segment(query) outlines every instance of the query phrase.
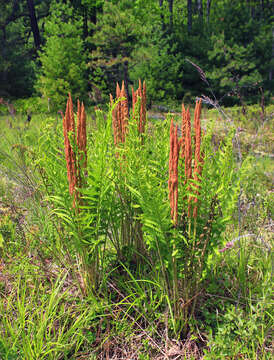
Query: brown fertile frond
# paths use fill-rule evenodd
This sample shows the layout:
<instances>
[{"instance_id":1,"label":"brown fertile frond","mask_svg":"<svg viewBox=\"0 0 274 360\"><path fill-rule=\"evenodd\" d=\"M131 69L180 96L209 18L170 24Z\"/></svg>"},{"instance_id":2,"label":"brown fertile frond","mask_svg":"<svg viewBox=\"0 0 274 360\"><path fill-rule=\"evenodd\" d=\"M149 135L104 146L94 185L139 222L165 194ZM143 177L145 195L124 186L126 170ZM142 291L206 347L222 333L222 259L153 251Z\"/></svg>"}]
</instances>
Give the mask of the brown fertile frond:
<instances>
[{"instance_id":1,"label":"brown fertile frond","mask_svg":"<svg viewBox=\"0 0 274 360\"><path fill-rule=\"evenodd\" d=\"M136 94L133 87L131 87L132 93L132 111L134 115L136 100L137 102Z\"/></svg>"},{"instance_id":2,"label":"brown fertile frond","mask_svg":"<svg viewBox=\"0 0 274 360\"><path fill-rule=\"evenodd\" d=\"M63 119L64 141L65 148L65 152L67 167L67 173L69 184L69 191L71 195L73 194L76 184L76 178L77 180L76 172L75 155L69 140L69 133L71 133L74 140L75 136L75 129L73 109L73 105L72 101L71 94L69 94L69 98L67 102L67 104L65 116Z\"/></svg>"},{"instance_id":3,"label":"brown fertile frond","mask_svg":"<svg viewBox=\"0 0 274 360\"><path fill-rule=\"evenodd\" d=\"M139 85L138 90L141 92L142 87L141 80L140 78L139 81Z\"/></svg>"},{"instance_id":4,"label":"brown fertile frond","mask_svg":"<svg viewBox=\"0 0 274 360\"><path fill-rule=\"evenodd\" d=\"M171 217L175 226L177 225L178 217L178 162L181 143L181 139L179 142L177 133L178 131L178 126L174 127L173 120L171 118L170 135L170 143L169 166L169 181L168 179L169 196L171 212Z\"/></svg>"},{"instance_id":5,"label":"brown fertile frond","mask_svg":"<svg viewBox=\"0 0 274 360\"><path fill-rule=\"evenodd\" d=\"M190 178L191 180L192 173L192 169L191 165L192 161L192 153L191 134L191 125L190 114L189 107L186 112L185 119L185 177L187 182Z\"/></svg>"},{"instance_id":6,"label":"brown fertile frond","mask_svg":"<svg viewBox=\"0 0 274 360\"><path fill-rule=\"evenodd\" d=\"M75 139L75 126L73 109L73 105L71 95L70 93L67 103L65 116L63 116L63 125L64 139L65 155L67 167L67 173L69 185L69 189L70 195L74 195L73 202L73 208L79 201L79 194L77 190L76 192L76 187L80 188L82 185L80 169L82 165L85 169L87 166L87 150L86 127L86 115L84 106L83 102L81 105L79 99L77 102L77 129L76 142L78 150L78 157L76 160L76 155L73 150L72 145L69 139L70 135L74 141Z\"/></svg>"},{"instance_id":7,"label":"brown fertile frond","mask_svg":"<svg viewBox=\"0 0 274 360\"><path fill-rule=\"evenodd\" d=\"M118 81L116 84L116 98L118 99L120 96L120 89Z\"/></svg>"},{"instance_id":8,"label":"brown fertile frond","mask_svg":"<svg viewBox=\"0 0 274 360\"><path fill-rule=\"evenodd\" d=\"M125 142L125 137L127 132L128 120L128 102L125 90L124 80L122 83L121 94L120 92L121 98L124 100L121 100L121 138L122 142Z\"/></svg>"},{"instance_id":9,"label":"brown fertile frond","mask_svg":"<svg viewBox=\"0 0 274 360\"><path fill-rule=\"evenodd\" d=\"M140 100L140 107L138 128L138 132L141 134L145 132L146 118L146 84L144 80L143 84L143 88L142 85L140 78L139 80L139 86L137 90L135 92L133 88L132 89L132 103L133 115L135 112L135 107L139 96Z\"/></svg>"},{"instance_id":10,"label":"brown fertile frond","mask_svg":"<svg viewBox=\"0 0 274 360\"><path fill-rule=\"evenodd\" d=\"M122 115L121 102L119 101L117 105L117 111L116 115L117 119L117 142L120 143L122 142ZM116 99L119 99L121 96L121 90L118 83L116 85Z\"/></svg>"},{"instance_id":11,"label":"brown fertile frond","mask_svg":"<svg viewBox=\"0 0 274 360\"><path fill-rule=\"evenodd\" d=\"M126 94L125 89L124 81L123 80L121 90L118 83L116 85L116 98L120 100L117 105L115 109L112 112L112 124L114 136L114 144L117 145L117 144L125 142L126 132L127 134L128 118L128 102ZM112 106L113 104L113 98L111 94L110 95L110 102Z\"/></svg>"},{"instance_id":12,"label":"brown fertile frond","mask_svg":"<svg viewBox=\"0 0 274 360\"><path fill-rule=\"evenodd\" d=\"M203 157L201 153L201 139L202 135L201 130L201 119L200 121L202 101L197 101L196 103L194 115L194 139L195 147L192 151L191 122L190 112L189 108L185 109L184 104L182 104L182 122L181 137L178 141L178 126L174 127L173 120L171 118L170 135L169 171L168 189L169 191L169 197L171 212L171 217L175 226L176 226L178 219L178 165L179 155L184 158L185 170L185 184L187 184L187 190L190 191L191 187L190 182L193 178L195 181L195 192L196 196L189 195L187 199L188 205L188 216L190 219L192 202L194 201L193 213L193 217L197 218L198 187L197 183L202 175ZM192 156L194 152L194 170L192 174ZM186 196L184 195L183 199L186 200Z\"/></svg>"},{"instance_id":13,"label":"brown fertile frond","mask_svg":"<svg viewBox=\"0 0 274 360\"><path fill-rule=\"evenodd\" d=\"M192 149L191 128L191 124L189 107L186 112L186 120L185 145L185 182L188 182L192 177ZM188 216L190 216L191 196L189 196L188 201ZM187 189L190 190L190 184Z\"/></svg>"},{"instance_id":14,"label":"brown fertile frond","mask_svg":"<svg viewBox=\"0 0 274 360\"><path fill-rule=\"evenodd\" d=\"M74 119L73 104L72 98L70 92L69 95L69 101L70 107L69 105L70 117L70 131L72 131L74 137L75 135L75 123Z\"/></svg>"},{"instance_id":15,"label":"brown fertile frond","mask_svg":"<svg viewBox=\"0 0 274 360\"><path fill-rule=\"evenodd\" d=\"M182 121L181 134L182 142L181 157L184 158L185 156L185 151L186 135L186 111L183 103L182 105Z\"/></svg>"},{"instance_id":16,"label":"brown fertile frond","mask_svg":"<svg viewBox=\"0 0 274 360\"><path fill-rule=\"evenodd\" d=\"M85 111L84 104L80 104L80 103L79 99L77 105L78 109L77 114L77 145L78 151L77 172L77 186L78 188L82 187L83 183L81 175L81 168L82 168L86 169L87 165L87 146L86 125L86 115ZM78 199L79 195L77 192L76 197L78 201Z\"/></svg>"}]
</instances>

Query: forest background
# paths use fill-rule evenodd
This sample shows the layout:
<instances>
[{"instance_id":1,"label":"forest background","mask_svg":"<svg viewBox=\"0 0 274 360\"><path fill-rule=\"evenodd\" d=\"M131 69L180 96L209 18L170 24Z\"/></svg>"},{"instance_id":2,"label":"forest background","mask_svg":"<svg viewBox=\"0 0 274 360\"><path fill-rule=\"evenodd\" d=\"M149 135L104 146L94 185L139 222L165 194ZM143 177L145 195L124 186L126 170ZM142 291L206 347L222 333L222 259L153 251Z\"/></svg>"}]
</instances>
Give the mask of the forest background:
<instances>
[{"instance_id":1,"label":"forest background","mask_svg":"<svg viewBox=\"0 0 274 360\"><path fill-rule=\"evenodd\" d=\"M258 103L258 99L264 94L264 101L270 102L273 88L274 35L273 18L273 3L269 0L111 0L73 0L67 1L45 0L8 1L0 0L0 97L12 99L35 97L42 98L40 105L53 110L63 106L69 91L92 105L108 101L110 91L114 93L115 84L125 79L126 91L141 78L146 80L148 104L161 103L188 102L197 95L214 93L221 105L229 106L233 105ZM200 67L206 75L207 81L201 81Z\"/></svg>"},{"instance_id":2,"label":"forest background","mask_svg":"<svg viewBox=\"0 0 274 360\"><path fill-rule=\"evenodd\" d=\"M204 360L228 359L272 360L274 352L273 333L273 307L274 153L273 57L274 51L273 0L262 0L0 0L0 341L0 360L124 359L153 360L171 359Z\"/></svg>"}]
</instances>

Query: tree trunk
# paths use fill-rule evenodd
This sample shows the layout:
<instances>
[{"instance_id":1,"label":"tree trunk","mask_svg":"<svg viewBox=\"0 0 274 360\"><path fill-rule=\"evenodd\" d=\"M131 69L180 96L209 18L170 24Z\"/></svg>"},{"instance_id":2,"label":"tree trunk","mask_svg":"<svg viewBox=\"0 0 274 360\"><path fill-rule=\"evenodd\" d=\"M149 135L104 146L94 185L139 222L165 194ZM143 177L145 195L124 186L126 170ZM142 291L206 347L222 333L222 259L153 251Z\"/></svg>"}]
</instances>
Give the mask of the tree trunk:
<instances>
[{"instance_id":1,"label":"tree trunk","mask_svg":"<svg viewBox=\"0 0 274 360\"><path fill-rule=\"evenodd\" d=\"M207 24L209 24L210 18L210 12L211 4L211 0L207 0Z\"/></svg>"},{"instance_id":2,"label":"tree trunk","mask_svg":"<svg viewBox=\"0 0 274 360\"><path fill-rule=\"evenodd\" d=\"M83 13L84 19L84 30L89 36L93 36L93 35L95 31L95 27L88 27L88 23L90 22L95 25L96 25L97 21L97 12L99 12L101 8L101 7L94 5L91 7L84 5L83 4L84 10L84 15ZM94 1L95 3L97 2L95 1Z\"/></svg>"},{"instance_id":3,"label":"tree trunk","mask_svg":"<svg viewBox=\"0 0 274 360\"><path fill-rule=\"evenodd\" d=\"M197 4L198 12L201 22L203 21L203 1L201 0L197 0Z\"/></svg>"},{"instance_id":4,"label":"tree trunk","mask_svg":"<svg viewBox=\"0 0 274 360\"><path fill-rule=\"evenodd\" d=\"M97 9L98 11L97 7L93 7L92 10L92 12L90 16L90 19L94 25L95 24L97 23Z\"/></svg>"},{"instance_id":5,"label":"tree trunk","mask_svg":"<svg viewBox=\"0 0 274 360\"><path fill-rule=\"evenodd\" d=\"M261 0L260 3L261 3L260 16L261 19L265 19L264 18L265 7L264 0Z\"/></svg>"},{"instance_id":6,"label":"tree trunk","mask_svg":"<svg viewBox=\"0 0 274 360\"><path fill-rule=\"evenodd\" d=\"M247 2L249 9L250 15L253 21L255 18L255 10L253 2L250 1L252 0L247 0Z\"/></svg>"},{"instance_id":7,"label":"tree trunk","mask_svg":"<svg viewBox=\"0 0 274 360\"><path fill-rule=\"evenodd\" d=\"M190 33L192 29L192 0L188 0L187 4L188 18L188 23L187 25L188 29L188 33Z\"/></svg>"},{"instance_id":8,"label":"tree trunk","mask_svg":"<svg viewBox=\"0 0 274 360\"><path fill-rule=\"evenodd\" d=\"M169 5L170 21L170 29L172 29L173 25L173 4L174 0L168 0Z\"/></svg>"},{"instance_id":9,"label":"tree trunk","mask_svg":"<svg viewBox=\"0 0 274 360\"><path fill-rule=\"evenodd\" d=\"M35 8L34 5L33 0L27 0L27 3L28 7L32 33L33 33L34 41L36 49L40 49L39 48L41 44L40 32L39 31L37 20L35 12Z\"/></svg>"}]
</instances>

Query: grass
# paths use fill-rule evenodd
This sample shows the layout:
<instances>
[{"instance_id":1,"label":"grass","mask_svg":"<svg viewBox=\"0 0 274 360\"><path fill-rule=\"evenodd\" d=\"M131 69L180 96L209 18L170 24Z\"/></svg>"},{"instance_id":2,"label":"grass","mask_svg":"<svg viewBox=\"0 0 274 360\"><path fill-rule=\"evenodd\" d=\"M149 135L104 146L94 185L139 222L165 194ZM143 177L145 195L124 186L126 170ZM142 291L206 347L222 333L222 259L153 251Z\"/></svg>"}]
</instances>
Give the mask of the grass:
<instances>
[{"instance_id":1,"label":"grass","mask_svg":"<svg viewBox=\"0 0 274 360\"><path fill-rule=\"evenodd\" d=\"M105 131L107 115L99 111L95 117L88 114L89 171L86 180L90 187L82 191L86 203L80 216L75 216L68 191L63 145L61 118L57 116L33 115L30 125L24 123L26 118L18 116L13 119L13 128L5 127L1 135L0 155L1 159L0 202L0 294L0 358L7 359L209 359L271 359L273 355L272 331L273 317L272 281L273 267L272 243L273 221L273 158L272 137L273 121L268 119L258 127L255 122L262 121L250 107L251 122L234 109L230 109L235 126L241 128L239 139L244 162L240 197L231 222L225 225L221 243L234 242L223 252L213 251L207 261L208 272L198 291L194 293L196 305L185 332L178 332L174 300L166 288L160 261L155 261L157 250L150 227L155 231L154 213L164 222L166 209L161 202L166 190L156 187L160 178L164 189L168 171L167 165L168 145L163 149L169 134L168 120L152 120L148 125L148 135L152 140L147 143L145 150L140 149L135 137L129 138L127 148L121 148L120 160L127 156L127 176L125 182L120 171L124 163L106 157L110 150L111 129ZM146 241L151 248L149 252L141 247L136 251L131 248L132 236L139 234L139 224L143 220L149 235ZM219 120L213 128L213 149L226 136L225 125ZM96 287L85 287L90 271L85 265L98 265ZM216 111L203 111L202 126L209 126L217 116ZM184 298L179 296L175 300L184 309ZM79 256L78 248L84 249L85 259ZM130 153L132 144L136 151ZM265 113L272 113L270 107ZM0 122L5 123L5 115Z\"/></svg>"}]
</instances>

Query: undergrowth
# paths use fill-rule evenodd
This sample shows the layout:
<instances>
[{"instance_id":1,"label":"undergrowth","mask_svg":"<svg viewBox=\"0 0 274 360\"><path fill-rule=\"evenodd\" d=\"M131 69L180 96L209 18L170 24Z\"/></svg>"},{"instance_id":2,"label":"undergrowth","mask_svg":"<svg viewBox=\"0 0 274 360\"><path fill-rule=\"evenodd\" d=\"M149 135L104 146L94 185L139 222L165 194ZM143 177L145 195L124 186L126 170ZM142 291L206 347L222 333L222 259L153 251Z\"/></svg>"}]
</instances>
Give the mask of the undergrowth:
<instances>
[{"instance_id":1,"label":"undergrowth","mask_svg":"<svg viewBox=\"0 0 274 360\"><path fill-rule=\"evenodd\" d=\"M74 205L67 178L62 119L60 115L35 118L28 124L15 118L13 128L6 127L1 136L0 223L0 293L0 358L7 359L157 359L238 359L271 359L273 354L271 331L273 320L272 284L273 262L271 235L273 228L273 184L270 176L273 159L266 156L256 156L258 136L253 139L251 152L236 127L245 127L246 133L254 135L254 127L248 128L248 122L237 122L223 128L217 120L210 120L210 112L206 112L202 118L202 128L207 128L201 143L203 154L203 172L198 181L185 181L184 159L179 160L178 201L179 220L176 227L171 217L168 188L171 114L162 121L147 122L146 132L140 136L137 125L138 109L128 119L129 128L125 141L117 146L113 140L112 123L116 100L108 112L96 111L96 117L87 116L87 167L82 169L83 186L78 188L81 200L77 209ZM196 197L199 185L197 220L188 215L189 199ZM241 170L232 140L237 132L243 156ZM269 147L269 138L262 128L271 128L271 121L266 119L257 130ZM76 154L78 147L72 142Z\"/></svg>"}]
</instances>

